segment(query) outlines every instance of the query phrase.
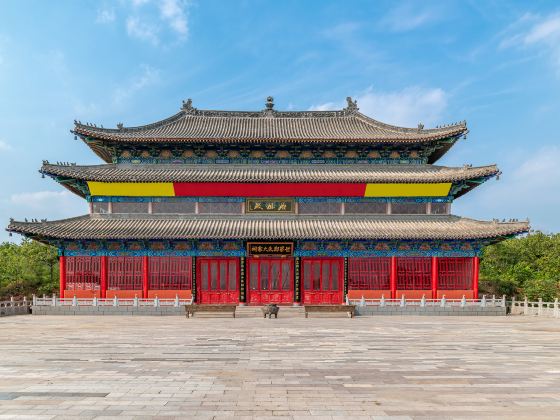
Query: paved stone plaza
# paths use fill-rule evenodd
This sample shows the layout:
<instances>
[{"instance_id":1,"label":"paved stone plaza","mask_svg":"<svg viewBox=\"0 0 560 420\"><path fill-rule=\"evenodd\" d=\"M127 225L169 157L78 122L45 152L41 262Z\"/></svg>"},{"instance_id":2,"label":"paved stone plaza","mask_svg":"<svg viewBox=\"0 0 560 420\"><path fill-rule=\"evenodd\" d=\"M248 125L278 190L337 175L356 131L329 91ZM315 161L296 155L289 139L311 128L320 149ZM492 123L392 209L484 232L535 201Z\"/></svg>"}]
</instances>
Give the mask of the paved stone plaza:
<instances>
[{"instance_id":1,"label":"paved stone plaza","mask_svg":"<svg viewBox=\"0 0 560 420\"><path fill-rule=\"evenodd\" d=\"M553 418L560 418L560 323L556 320L520 317L386 317L291 319L186 319L178 317L15 316L0 319L0 418L105 418L119 416L137 417L222 418L361 418Z\"/></svg>"}]
</instances>

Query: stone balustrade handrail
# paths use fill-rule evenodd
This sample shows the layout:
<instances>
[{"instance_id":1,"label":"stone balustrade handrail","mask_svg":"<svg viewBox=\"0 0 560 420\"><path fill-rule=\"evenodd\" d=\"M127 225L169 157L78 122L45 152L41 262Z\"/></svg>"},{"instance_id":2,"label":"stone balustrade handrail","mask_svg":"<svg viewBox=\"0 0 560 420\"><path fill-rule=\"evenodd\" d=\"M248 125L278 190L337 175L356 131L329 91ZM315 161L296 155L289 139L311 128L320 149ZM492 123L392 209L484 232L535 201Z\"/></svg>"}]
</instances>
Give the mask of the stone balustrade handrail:
<instances>
[{"instance_id":1,"label":"stone balustrade handrail","mask_svg":"<svg viewBox=\"0 0 560 420\"><path fill-rule=\"evenodd\" d=\"M107 307L111 306L116 307L178 307L193 304L192 299L182 299L178 297L170 299L162 299L157 297L148 299L140 298L120 298L116 297L112 298L58 298L55 294L51 297L42 296L42 298L33 296L33 306L92 306Z\"/></svg>"},{"instance_id":2,"label":"stone balustrade handrail","mask_svg":"<svg viewBox=\"0 0 560 420\"><path fill-rule=\"evenodd\" d=\"M0 316L7 316L14 315L29 314L32 303L32 301L28 301L25 297L21 300L16 300L12 297L10 300L0 301Z\"/></svg>"},{"instance_id":3,"label":"stone balustrade handrail","mask_svg":"<svg viewBox=\"0 0 560 420\"><path fill-rule=\"evenodd\" d=\"M485 307L506 307L507 301L505 295L498 299L494 296L488 299L484 296L480 299L467 299L464 297L461 299L448 299L444 297L437 299L428 299L424 297L420 299L408 299L404 297L397 299L388 299L384 298L374 299L368 299L363 297L360 299L347 299L345 303L358 306L408 306L431 307L439 306L440 307L470 307L474 306Z\"/></svg>"},{"instance_id":4,"label":"stone balustrade handrail","mask_svg":"<svg viewBox=\"0 0 560 420\"><path fill-rule=\"evenodd\" d=\"M517 300L513 297L510 303L511 315L525 315L549 317L560 318L560 310L559 299L557 298L552 302L545 302L541 299L534 301L530 301L526 298L523 300Z\"/></svg>"}]
</instances>

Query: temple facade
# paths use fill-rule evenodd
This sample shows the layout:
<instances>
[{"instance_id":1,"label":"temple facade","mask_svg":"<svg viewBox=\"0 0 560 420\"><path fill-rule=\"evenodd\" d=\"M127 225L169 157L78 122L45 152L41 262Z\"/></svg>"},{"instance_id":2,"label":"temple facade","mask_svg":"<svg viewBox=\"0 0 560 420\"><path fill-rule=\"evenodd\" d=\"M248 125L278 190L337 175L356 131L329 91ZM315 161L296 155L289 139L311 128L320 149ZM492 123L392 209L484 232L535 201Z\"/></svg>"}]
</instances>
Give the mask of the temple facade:
<instances>
[{"instance_id":1,"label":"temple facade","mask_svg":"<svg viewBox=\"0 0 560 420\"><path fill-rule=\"evenodd\" d=\"M442 298L478 298L479 257L484 246L529 231L528 222L479 221L452 215L453 201L500 172L495 165L448 167L434 165L468 131L465 122L429 129L395 127L360 114L357 103L348 97L344 110L288 112L274 110L273 99L268 97L263 110L255 112L200 110L187 100L178 113L164 120L143 126L110 129L76 121L72 132L106 163L92 166L44 163L39 171L89 202L89 214L62 220L10 221L8 230L57 247L60 255L60 297L192 298L195 303L284 304L341 304L348 298Z\"/></svg>"}]
</instances>

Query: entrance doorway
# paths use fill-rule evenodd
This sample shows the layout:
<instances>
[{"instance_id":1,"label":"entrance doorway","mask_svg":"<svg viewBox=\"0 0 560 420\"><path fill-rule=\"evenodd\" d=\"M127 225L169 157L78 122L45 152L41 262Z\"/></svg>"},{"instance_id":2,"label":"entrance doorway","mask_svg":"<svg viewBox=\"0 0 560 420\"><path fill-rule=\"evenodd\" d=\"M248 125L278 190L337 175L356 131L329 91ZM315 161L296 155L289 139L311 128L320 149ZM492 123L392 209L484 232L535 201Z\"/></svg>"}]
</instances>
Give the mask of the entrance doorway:
<instances>
[{"instance_id":1,"label":"entrance doorway","mask_svg":"<svg viewBox=\"0 0 560 420\"><path fill-rule=\"evenodd\" d=\"M197 260L197 287L198 303L205 304L230 304L239 302L239 258L227 258L199 257Z\"/></svg>"},{"instance_id":2,"label":"entrance doorway","mask_svg":"<svg viewBox=\"0 0 560 420\"><path fill-rule=\"evenodd\" d=\"M341 304L343 299L343 275L344 262L343 258L302 258L303 288L302 298L304 304Z\"/></svg>"},{"instance_id":3,"label":"entrance doorway","mask_svg":"<svg viewBox=\"0 0 560 420\"><path fill-rule=\"evenodd\" d=\"M257 258L248 258L248 295L247 302L254 305L271 303L282 304L289 304L293 303L294 296L293 273L293 258L273 258L259 257Z\"/></svg>"}]
</instances>

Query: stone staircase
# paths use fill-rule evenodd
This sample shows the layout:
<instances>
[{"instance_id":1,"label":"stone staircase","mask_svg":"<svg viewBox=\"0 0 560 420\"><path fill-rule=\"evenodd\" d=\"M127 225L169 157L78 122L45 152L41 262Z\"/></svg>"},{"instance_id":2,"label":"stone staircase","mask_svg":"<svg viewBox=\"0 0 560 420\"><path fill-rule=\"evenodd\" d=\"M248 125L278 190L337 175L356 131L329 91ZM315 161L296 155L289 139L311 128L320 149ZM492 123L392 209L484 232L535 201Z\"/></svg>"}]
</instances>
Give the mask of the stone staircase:
<instances>
[{"instance_id":1,"label":"stone staircase","mask_svg":"<svg viewBox=\"0 0 560 420\"><path fill-rule=\"evenodd\" d=\"M238 306L236 310L236 318L263 318L263 314L260 306ZM305 318L305 312L303 306L280 306L278 318ZM274 315L272 318L274 319Z\"/></svg>"}]
</instances>

